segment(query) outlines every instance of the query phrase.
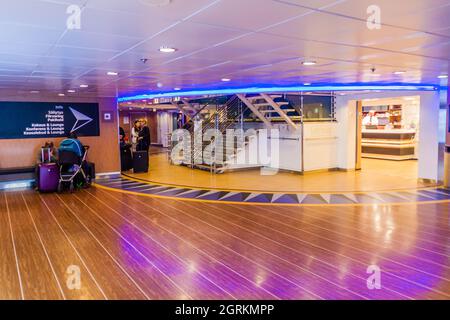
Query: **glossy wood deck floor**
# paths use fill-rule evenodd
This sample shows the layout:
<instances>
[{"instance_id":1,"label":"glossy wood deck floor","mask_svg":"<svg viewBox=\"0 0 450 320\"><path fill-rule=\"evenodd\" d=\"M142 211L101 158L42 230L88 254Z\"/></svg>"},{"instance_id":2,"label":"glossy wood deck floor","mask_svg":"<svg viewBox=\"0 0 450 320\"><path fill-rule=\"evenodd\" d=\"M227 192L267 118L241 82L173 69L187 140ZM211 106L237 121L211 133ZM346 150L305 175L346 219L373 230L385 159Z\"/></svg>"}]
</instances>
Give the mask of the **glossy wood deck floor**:
<instances>
[{"instance_id":1,"label":"glossy wood deck floor","mask_svg":"<svg viewBox=\"0 0 450 320\"><path fill-rule=\"evenodd\" d=\"M196 203L131 195L94 188L71 194L49 194L41 195L30 190L0 193L0 299L431 299L450 299L450 203L391 205L300 207L264 206ZM367 286L367 269L371 264L381 267L381 289L370 290ZM78 278L80 287L76 288Z\"/></svg>"},{"instance_id":2,"label":"glossy wood deck floor","mask_svg":"<svg viewBox=\"0 0 450 320\"><path fill-rule=\"evenodd\" d=\"M308 173L304 175L281 171L275 175L261 175L259 170L248 170L232 172L221 174L211 174L207 171L195 170L182 166L171 165L168 161L168 156L164 153L150 155L150 169L148 173L133 174L130 170L126 174L132 177L149 181L154 183L202 188L226 190L240 190L260 192L333 192L378 191L410 189L433 186L436 184L418 181L418 161L394 161L371 159L362 159L362 171L339 172L341 171Z\"/></svg>"}]
</instances>

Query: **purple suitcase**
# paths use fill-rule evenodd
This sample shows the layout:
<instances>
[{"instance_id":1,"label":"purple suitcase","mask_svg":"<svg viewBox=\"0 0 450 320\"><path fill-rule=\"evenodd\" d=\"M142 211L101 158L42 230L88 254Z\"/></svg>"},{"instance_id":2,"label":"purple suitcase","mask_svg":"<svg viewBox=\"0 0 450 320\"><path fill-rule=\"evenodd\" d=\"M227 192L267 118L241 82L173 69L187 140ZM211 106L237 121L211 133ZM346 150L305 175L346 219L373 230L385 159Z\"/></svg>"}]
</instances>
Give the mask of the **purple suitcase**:
<instances>
[{"instance_id":1,"label":"purple suitcase","mask_svg":"<svg viewBox=\"0 0 450 320\"><path fill-rule=\"evenodd\" d=\"M47 159L45 156L44 147L41 151L42 155L41 154L41 159L43 163L39 164L38 171L39 169L38 182L38 188L40 192L57 192L60 178L60 173L59 166L55 163L49 163L51 160L51 156L50 151L48 148Z\"/></svg>"},{"instance_id":2,"label":"purple suitcase","mask_svg":"<svg viewBox=\"0 0 450 320\"><path fill-rule=\"evenodd\" d=\"M58 165L54 163L44 163L39 165L39 175L38 188L40 192L55 192L58 190L58 186L60 177L60 173Z\"/></svg>"}]
</instances>

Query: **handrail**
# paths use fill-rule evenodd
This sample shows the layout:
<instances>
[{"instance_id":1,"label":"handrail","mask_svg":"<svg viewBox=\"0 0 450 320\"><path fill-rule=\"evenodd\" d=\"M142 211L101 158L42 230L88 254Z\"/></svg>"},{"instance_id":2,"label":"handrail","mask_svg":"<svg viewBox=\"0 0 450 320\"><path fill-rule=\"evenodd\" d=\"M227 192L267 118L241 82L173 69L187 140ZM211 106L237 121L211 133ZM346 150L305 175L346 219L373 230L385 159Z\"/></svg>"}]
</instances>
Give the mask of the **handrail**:
<instances>
[{"instance_id":1,"label":"handrail","mask_svg":"<svg viewBox=\"0 0 450 320\"><path fill-rule=\"evenodd\" d=\"M188 129L186 128L187 126L192 124L193 120L194 119L206 108L211 105L210 103L206 103L202 108L197 111L192 117L191 115L191 120L188 121L183 127L183 129Z\"/></svg>"},{"instance_id":2,"label":"handrail","mask_svg":"<svg viewBox=\"0 0 450 320\"><path fill-rule=\"evenodd\" d=\"M194 125L196 117L206 108L214 105L214 102L208 102L192 116L190 121L183 126L183 129L187 129L191 135L191 146L189 166L194 167L196 159L201 159L203 165L205 148L202 142L199 146L195 142L195 135L200 134L203 136L208 129L216 129L223 134L232 126L239 122L242 129L244 118L243 116L246 109L242 102L237 95L233 95L224 104L216 103L214 112L211 112L211 116L207 119L202 121L201 133L195 125ZM225 153L224 158L220 159L221 157L217 158L216 150L210 155L211 161L210 168L211 172L218 169L217 165L222 164L225 159Z\"/></svg>"},{"instance_id":3,"label":"handrail","mask_svg":"<svg viewBox=\"0 0 450 320\"><path fill-rule=\"evenodd\" d=\"M237 118L239 118L242 111L243 110L239 111L239 98L236 96L232 96L225 104L219 107L213 116L207 122L202 125L202 135L209 129L216 128L222 133L223 133L234 123ZM191 156L192 156L191 160L197 159L198 156L204 152L203 145L196 149L192 145L192 151ZM231 119L227 117L231 114L236 114ZM214 165L216 165L216 161L213 161Z\"/></svg>"}]
</instances>

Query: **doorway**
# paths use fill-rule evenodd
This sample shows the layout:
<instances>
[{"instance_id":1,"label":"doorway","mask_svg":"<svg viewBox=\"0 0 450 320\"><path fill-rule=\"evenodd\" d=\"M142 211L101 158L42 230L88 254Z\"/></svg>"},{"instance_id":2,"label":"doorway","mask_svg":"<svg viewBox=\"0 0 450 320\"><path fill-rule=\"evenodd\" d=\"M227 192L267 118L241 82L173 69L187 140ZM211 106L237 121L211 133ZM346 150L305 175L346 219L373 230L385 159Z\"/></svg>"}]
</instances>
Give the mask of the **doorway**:
<instances>
[{"instance_id":1,"label":"doorway","mask_svg":"<svg viewBox=\"0 0 450 320\"><path fill-rule=\"evenodd\" d=\"M418 162L420 143L420 96L397 96L399 97L365 99L357 101L358 114L357 119L356 168L361 170L366 174L372 174L375 179L385 178L414 180L418 180Z\"/></svg>"}]
</instances>

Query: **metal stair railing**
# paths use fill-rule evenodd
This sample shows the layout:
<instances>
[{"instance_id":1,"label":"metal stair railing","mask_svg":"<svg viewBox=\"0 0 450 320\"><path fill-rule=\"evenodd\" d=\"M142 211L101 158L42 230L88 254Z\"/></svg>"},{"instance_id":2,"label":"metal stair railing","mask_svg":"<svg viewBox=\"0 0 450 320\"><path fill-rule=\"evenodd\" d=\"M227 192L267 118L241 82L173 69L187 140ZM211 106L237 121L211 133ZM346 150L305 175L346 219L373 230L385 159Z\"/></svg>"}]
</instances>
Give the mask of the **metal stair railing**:
<instances>
[{"instance_id":1,"label":"metal stair railing","mask_svg":"<svg viewBox=\"0 0 450 320\"><path fill-rule=\"evenodd\" d=\"M242 103L237 96L232 96L224 105L217 107L215 112L207 121L202 123L202 136L210 129L216 129L223 135L225 134L227 129L228 129L237 122L242 121L242 116L243 112ZM192 146L192 159L198 159L199 156L202 156L202 164L204 164L203 158L204 152L204 146L202 143L201 147L196 149ZM215 171L217 168L217 163L216 152L214 152L214 159L210 162L212 162L211 171ZM212 140L211 143L215 143Z\"/></svg>"}]
</instances>

